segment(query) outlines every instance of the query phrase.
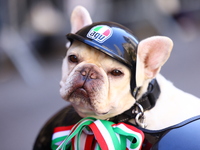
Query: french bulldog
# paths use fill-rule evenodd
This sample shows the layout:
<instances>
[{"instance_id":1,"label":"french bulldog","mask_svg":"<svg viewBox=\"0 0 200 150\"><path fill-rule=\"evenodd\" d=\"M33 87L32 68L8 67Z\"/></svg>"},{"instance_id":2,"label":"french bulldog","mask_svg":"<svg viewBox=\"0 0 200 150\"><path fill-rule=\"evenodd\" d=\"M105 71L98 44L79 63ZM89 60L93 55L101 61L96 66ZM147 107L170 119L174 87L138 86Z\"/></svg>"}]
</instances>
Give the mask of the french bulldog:
<instances>
[{"instance_id":1,"label":"french bulldog","mask_svg":"<svg viewBox=\"0 0 200 150\"><path fill-rule=\"evenodd\" d=\"M86 44L82 41L78 40L74 40L66 44L68 49L62 65L62 78L60 82L60 94L62 98L72 104L64 108L52 117L42 128L34 144L34 150L47 150L51 149L51 143L53 131L57 127L74 125L80 120L85 117L93 117L97 119L111 120L125 114L131 114L131 118L124 121L123 120L112 121L116 123L121 122L129 123L131 124L145 130L145 139L153 146L165 132L160 135L156 136L147 131L156 131L156 133L171 126L175 125L192 117L200 115L200 99L177 88L173 84L167 80L159 73L162 67L169 57L173 46L173 42L170 38L162 36L154 36L145 39L137 43L137 53L128 51L134 55L133 60L136 62L134 71L129 67L115 58L90 45ZM71 17L71 33L77 34L84 27L93 24L89 13L83 6L77 6L73 11ZM142 103L140 103L149 91L153 84L156 88L152 91L156 91L153 96L153 104L149 109L143 110ZM133 80L137 88L132 89ZM103 40L102 36L99 40Z\"/></svg>"},{"instance_id":2,"label":"french bulldog","mask_svg":"<svg viewBox=\"0 0 200 150\"><path fill-rule=\"evenodd\" d=\"M170 38L162 36L153 36L140 41L137 48L136 77L136 81L137 87L140 87L136 98L132 95L130 87L131 72L129 68L123 64L104 53L79 41L74 41L67 51L66 57L64 58L62 68L62 78L60 82L60 93L63 99L71 103L75 110L82 118L87 117L94 117L98 119L108 119L118 115L131 108L145 93L151 80L156 79L159 85L161 92L155 106L151 109L144 112L146 128L152 130L159 130L178 123L194 116L200 115L200 99L177 88L170 82L167 80L159 73L161 68L169 57L173 46L173 42ZM71 17L71 33L75 33L80 29L88 25L92 24L92 20L88 11L83 6L77 6L73 11Z\"/></svg>"}]
</instances>

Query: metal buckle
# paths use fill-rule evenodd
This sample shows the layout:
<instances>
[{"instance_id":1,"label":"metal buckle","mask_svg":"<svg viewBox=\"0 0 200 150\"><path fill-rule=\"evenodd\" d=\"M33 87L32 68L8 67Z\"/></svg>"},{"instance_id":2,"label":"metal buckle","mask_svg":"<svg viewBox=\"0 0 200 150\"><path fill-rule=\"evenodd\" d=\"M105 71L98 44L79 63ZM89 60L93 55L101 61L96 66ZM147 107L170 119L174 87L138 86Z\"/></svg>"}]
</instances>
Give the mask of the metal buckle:
<instances>
[{"instance_id":1,"label":"metal buckle","mask_svg":"<svg viewBox=\"0 0 200 150\"><path fill-rule=\"evenodd\" d=\"M140 104L136 102L135 105L135 109L131 112L136 115L135 120L136 124L143 128L146 128L147 126L147 124L145 124L144 110L142 106L141 104L140 106Z\"/></svg>"}]
</instances>

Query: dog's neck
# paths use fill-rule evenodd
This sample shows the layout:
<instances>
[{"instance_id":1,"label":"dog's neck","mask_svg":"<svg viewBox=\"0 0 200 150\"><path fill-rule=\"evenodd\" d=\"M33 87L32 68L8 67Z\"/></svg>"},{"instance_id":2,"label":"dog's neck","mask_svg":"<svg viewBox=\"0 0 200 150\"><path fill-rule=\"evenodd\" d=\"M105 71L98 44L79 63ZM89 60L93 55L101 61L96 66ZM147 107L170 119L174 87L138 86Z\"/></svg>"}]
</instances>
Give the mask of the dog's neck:
<instances>
[{"instance_id":1,"label":"dog's neck","mask_svg":"<svg viewBox=\"0 0 200 150\"><path fill-rule=\"evenodd\" d=\"M152 82L148 82L148 84L143 84L145 85L139 88L138 89L137 97L136 102L130 109L119 115L113 118L111 118L115 120L115 122L124 122L131 119L135 120L135 124L140 126L144 128L145 128L145 123L143 122L144 112L147 110L149 110L154 107L158 98L160 94L160 88L156 80L157 79L154 79L150 81Z\"/></svg>"}]
</instances>

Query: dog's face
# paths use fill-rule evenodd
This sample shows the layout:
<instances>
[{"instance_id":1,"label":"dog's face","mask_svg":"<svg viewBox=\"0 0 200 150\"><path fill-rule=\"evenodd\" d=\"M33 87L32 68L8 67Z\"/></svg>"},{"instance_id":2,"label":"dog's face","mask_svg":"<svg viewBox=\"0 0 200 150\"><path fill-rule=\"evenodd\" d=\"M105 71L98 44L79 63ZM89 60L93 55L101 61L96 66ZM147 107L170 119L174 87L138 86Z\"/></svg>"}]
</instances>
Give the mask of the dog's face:
<instances>
[{"instance_id":1,"label":"dog's face","mask_svg":"<svg viewBox=\"0 0 200 150\"><path fill-rule=\"evenodd\" d=\"M100 51L75 40L69 49L68 48L67 54L63 61L62 72L62 78L60 84L60 93L63 99L70 102L81 117L94 117L98 119L106 119L117 115L122 113L132 107L136 100L134 98L131 93L130 86L130 81L131 76L130 71L127 67L105 54ZM148 84L150 80L156 77L160 70L162 66L167 60L170 54L172 47L173 43L170 39L166 37L157 36L148 38L142 41L138 45L137 53L136 80L137 87L141 87L137 98L144 94L147 88ZM91 17L86 9L78 5L74 10L71 16L72 33L76 32L83 27L92 23Z\"/></svg>"},{"instance_id":2,"label":"dog's face","mask_svg":"<svg viewBox=\"0 0 200 150\"><path fill-rule=\"evenodd\" d=\"M61 86L60 93L63 99L70 102L81 117L86 117L90 116L95 117L99 119L105 119L114 116L121 113L129 108L134 104L135 100L131 94L130 89L130 71L127 67L103 53L85 44L76 41L72 45L68 50L66 56L63 61L62 74L62 79L60 83Z\"/></svg>"}]
</instances>

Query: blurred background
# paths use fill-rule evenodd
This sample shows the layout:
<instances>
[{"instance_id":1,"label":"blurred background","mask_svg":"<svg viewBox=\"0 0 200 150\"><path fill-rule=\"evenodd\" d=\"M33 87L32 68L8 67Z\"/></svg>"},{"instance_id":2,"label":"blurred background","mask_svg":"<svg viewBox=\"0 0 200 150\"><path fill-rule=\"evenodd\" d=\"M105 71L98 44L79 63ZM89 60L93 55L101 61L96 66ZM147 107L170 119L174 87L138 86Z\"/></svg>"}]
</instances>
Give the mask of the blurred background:
<instances>
[{"instance_id":1,"label":"blurred background","mask_svg":"<svg viewBox=\"0 0 200 150\"><path fill-rule=\"evenodd\" d=\"M40 129L47 120L51 116L60 109L69 104L61 99L59 93L59 83L61 76L61 64L66 52L65 45L66 42L65 35L70 32L70 15L73 8L77 5L83 5L88 9L94 21L114 21L122 24L131 29L140 40L155 35L162 35L170 37L174 42L174 48L170 58L160 72L178 87L185 91L200 97L200 58L200 1L196 0L108 0L35 0L0 0L0 142L2 150L14 149L19 150L31 150L35 139Z\"/></svg>"}]
</instances>

